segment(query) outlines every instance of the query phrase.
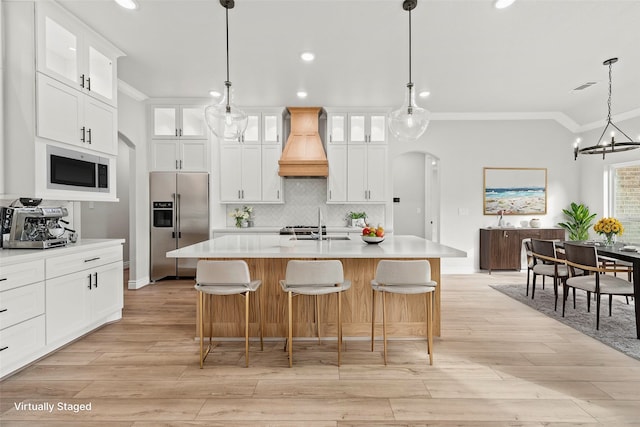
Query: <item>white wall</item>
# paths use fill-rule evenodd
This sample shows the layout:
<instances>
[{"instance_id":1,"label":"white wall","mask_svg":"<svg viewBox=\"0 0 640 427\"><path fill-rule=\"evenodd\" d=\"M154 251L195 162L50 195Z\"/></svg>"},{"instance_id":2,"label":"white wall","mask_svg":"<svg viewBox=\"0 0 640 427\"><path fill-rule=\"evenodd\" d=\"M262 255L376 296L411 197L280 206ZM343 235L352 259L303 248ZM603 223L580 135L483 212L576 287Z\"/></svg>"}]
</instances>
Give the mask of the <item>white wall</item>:
<instances>
[{"instance_id":1,"label":"white wall","mask_svg":"<svg viewBox=\"0 0 640 427\"><path fill-rule=\"evenodd\" d=\"M611 154L606 156L604 160L598 155L589 155L579 156L577 162L579 169L579 184L580 196L579 201L589 207L591 211L598 214L597 218L608 215L605 197L605 176L609 165L616 163L621 163L640 160L640 149L630 151ZM640 118L636 118L620 122L615 122L616 125L636 141L640 140ZM583 146L590 146L597 143L604 127L604 123L603 126L591 131L585 133L581 135ZM591 237L596 238L595 234L591 229Z\"/></svg>"},{"instance_id":2,"label":"white wall","mask_svg":"<svg viewBox=\"0 0 640 427\"><path fill-rule=\"evenodd\" d=\"M496 217L483 215L483 167L546 167L548 175L548 194L547 215L540 216L543 226L553 226L562 219L561 210L580 197L580 186L578 180L578 165L573 161L572 146L575 136L551 119L534 121L432 121L424 136L417 142L390 142L389 149L390 162L402 153L422 150L439 159L441 208L440 242L467 252L468 258L442 259L442 269L443 273L462 273L478 271L479 228L498 224ZM507 221L516 224L533 216L507 216ZM459 215L460 209L468 211L468 215Z\"/></svg>"}]
</instances>

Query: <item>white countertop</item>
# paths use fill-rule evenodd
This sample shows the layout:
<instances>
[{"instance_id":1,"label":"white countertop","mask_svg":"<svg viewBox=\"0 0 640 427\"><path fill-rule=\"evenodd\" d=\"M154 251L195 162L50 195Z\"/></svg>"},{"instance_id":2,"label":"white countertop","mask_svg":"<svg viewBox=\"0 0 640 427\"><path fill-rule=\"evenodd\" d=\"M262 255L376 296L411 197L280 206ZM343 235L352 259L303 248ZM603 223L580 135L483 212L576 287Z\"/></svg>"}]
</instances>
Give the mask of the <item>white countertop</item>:
<instances>
[{"instance_id":1,"label":"white countertop","mask_svg":"<svg viewBox=\"0 0 640 427\"><path fill-rule=\"evenodd\" d=\"M350 240L331 240L327 241L299 240L293 242L288 239L292 236L276 236L268 234L248 234L227 235L168 252L166 257L173 258L321 258L427 258L466 257L466 252L414 236L388 235L382 243L376 244L368 244L357 238Z\"/></svg>"},{"instance_id":2,"label":"white countertop","mask_svg":"<svg viewBox=\"0 0 640 427\"><path fill-rule=\"evenodd\" d=\"M70 254L105 247L112 246L116 244L122 244L126 241L123 239L80 239L75 243L70 243L66 246L47 249L0 249L0 265L7 265L15 263L48 258L49 257Z\"/></svg>"},{"instance_id":3,"label":"white countertop","mask_svg":"<svg viewBox=\"0 0 640 427\"><path fill-rule=\"evenodd\" d=\"M278 234L282 227L268 226L260 226L256 227L249 227L245 228L233 227L219 227L211 229L213 233L246 233L250 234L261 233L273 233ZM327 233L360 233L363 229L360 227L332 226L327 226ZM387 232L391 232L389 229Z\"/></svg>"}]
</instances>

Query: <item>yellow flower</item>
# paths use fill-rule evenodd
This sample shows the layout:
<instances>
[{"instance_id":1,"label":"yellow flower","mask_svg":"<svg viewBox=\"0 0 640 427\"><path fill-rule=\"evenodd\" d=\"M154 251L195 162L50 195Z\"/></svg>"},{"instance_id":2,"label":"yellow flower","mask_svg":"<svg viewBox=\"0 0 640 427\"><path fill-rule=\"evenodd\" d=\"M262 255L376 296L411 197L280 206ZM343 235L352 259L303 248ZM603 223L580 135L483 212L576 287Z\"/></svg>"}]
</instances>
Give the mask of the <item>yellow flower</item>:
<instances>
[{"instance_id":1,"label":"yellow flower","mask_svg":"<svg viewBox=\"0 0 640 427\"><path fill-rule=\"evenodd\" d=\"M613 230L611 230L611 226L608 224L606 224L603 228L604 233L609 233Z\"/></svg>"},{"instance_id":2,"label":"yellow flower","mask_svg":"<svg viewBox=\"0 0 640 427\"><path fill-rule=\"evenodd\" d=\"M614 223L611 227L611 231L614 233L618 233L620 230L620 226L618 224Z\"/></svg>"}]
</instances>

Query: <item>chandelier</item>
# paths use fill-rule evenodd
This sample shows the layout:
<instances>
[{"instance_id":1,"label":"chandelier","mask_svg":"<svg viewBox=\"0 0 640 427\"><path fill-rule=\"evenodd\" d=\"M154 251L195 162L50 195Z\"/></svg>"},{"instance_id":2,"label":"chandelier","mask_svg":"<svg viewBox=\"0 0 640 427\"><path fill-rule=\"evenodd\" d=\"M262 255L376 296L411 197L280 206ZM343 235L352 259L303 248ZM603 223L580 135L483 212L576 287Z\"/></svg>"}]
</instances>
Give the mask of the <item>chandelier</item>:
<instances>
[{"instance_id":1,"label":"chandelier","mask_svg":"<svg viewBox=\"0 0 640 427\"><path fill-rule=\"evenodd\" d=\"M624 132L612 122L611 114L612 82L612 65L618 61L618 58L611 58L603 62L603 65L608 66L609 70L608 103L608 113L605 127L596 145L581 148L580 145L581 140L578 138L574 145L574 160L576 160L579 154L601 154L604 160L607 153L612 153L632 150L640 147L640 142L634 141ZM610 127L610 140L605 139L605 135ZM621 140L616 140L616 130L622 136Z\"/></svg>"},{"instance_id":2,"label":"chandelier","mask_svg":"<svg viewBox=\"0 0 640 427\"><path fill-rule=\"evenodd\" d=\"M417 5L417 0L403 0L403 9L408 11L409 19L409 80L404 102L400 108L389 113L389 128L391 133L397 138L401 140L416 140L425 132L429 122L429 112L416 104L414 87L411 74L411 12Z\"/></svg>"},{"instance_id":3,"label":"chandelier","mask_svg":"<svg viewBox=\"0 0 640 427\"><path fill-rule=\"evenodd\" d=\"M216 104L210 105L205 108L205 119L209 128L218 139L233 140L237 140L242 134L247 127L248 119L246 113L236 107L232 102L232 84L229 77L229 34L228 13L235 5L234 0L219 0L220 4L225 8L226 20L226 80L224 83L225 88L223 98Z\"/></svg>"}]
</instances>

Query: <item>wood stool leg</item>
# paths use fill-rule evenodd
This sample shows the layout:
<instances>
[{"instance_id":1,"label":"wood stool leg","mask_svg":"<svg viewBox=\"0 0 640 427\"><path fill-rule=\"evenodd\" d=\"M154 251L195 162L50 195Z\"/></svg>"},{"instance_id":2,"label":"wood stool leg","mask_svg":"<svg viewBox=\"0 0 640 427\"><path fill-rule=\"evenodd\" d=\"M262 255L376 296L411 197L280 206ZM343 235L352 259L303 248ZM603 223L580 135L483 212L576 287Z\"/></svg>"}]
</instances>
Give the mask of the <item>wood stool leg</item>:
<instances>
[{"instance_id":1,"label":"wood stool leg","mask_svg":"<svg viewBox=\"0 0 640 427\"><path fill-rule=\"evenodd\" d=\"M262 293L260 290L259 295L256 295L259 307L258 313L260 326L259 325L260 331L260 339L261 351L265 350L264 349L263 339L264 337L264 332L263 311L263 306Z\"/></svg>"},{"instance_id":2,"label":"wood stool leg","mask_svg":"<svg viewBox=\"0 0 640 427\"><path fill-rule=\"evenodd\" d=\"M427 339L428 343L429 357L430 365L433 365L433 355L434 351L433 344L433 308L432 304L433 298L433 292L427 292L427 303L428 307L427 314Z\"/></svg>"},{"instance_id":3,"label":"wood stool leg","mask_svg":"<svg viewBox=\"0 0 640 427\"><path fill-rule=\"evenodd\" d=\"M384 360L384 364L387 365L387 341L386 320L386 306L385 302L386 298L386 292L382 291L382 306L383 328L383 346Z\"/></svg>"},{"instance_id":4,"label":"wood stool leg","mask_svg":"<svg viewBox=\"0 0 640 427\"><path fill-rule=\"evenodd\" d=\"M338 326L337 324L338 331L338 367L340 367L341 363L341 358L342 336L342 330L341 307L341 292L337 292L338 304L338 309L337 307L338 313L337 312Z\"/></svg>"},{"instance_id":5,"label":"wood stool leg","mask_svg":"<svg viewBox=\"0 0 640 427\"><path fill-rule=\"evenodd\" d=\"M199 291L199 299L198 303L199 307L199 322L200 354L200 368L203 369L203 358L204 348L203 344L204 334L203 330L204 326L203 313L204 306L203 301L204 297L203 292Z\"/></svg>"},{"instance_id":6,"label":"wood stool leg","mask_svg":"<svg viewBox=\"0 0 640 427\"><path fill-rule=\"evenodd\" d=\"M372 316L371 333L371 350L373 353L374 349L374 340L375 320L375 309L376 291L372 289L372 313L371 318Z\"/></svg>"},{"instance_id":7,"label":"wood stool leg","mask_svg":"<svg viewBox=\"0 0 640 427\"><path fill-rule=\"evenodd\" d=\"M246 367L250 366L249 365L249 315L250 303L249 292L247 291L244 296L245 300L245 363Z\"/></svg>"},{"instance_id":8,"label":"wood stool leg","mask_svg":"<svg viewBox=\"0 0 640 427\"><path fill-rule=\"evenodd\" d=\"M317 295L314 295L315 303L316 324L317 328L317 332L318 342L321 343L321 339L320 324L321 323L320 318L320 309L318 297Z\"/></svg>"},{"instance_id":9,"label":"wood stool leg","mask_svg":"<svg viewBox=\"0 0 640 427\"><path fill-rule=\"evenodd\" d=\"M289 361L289 366L291 369L292 365L292 293L290 290L288 293L288 339Z\"/></svg>"}]
</instances>

